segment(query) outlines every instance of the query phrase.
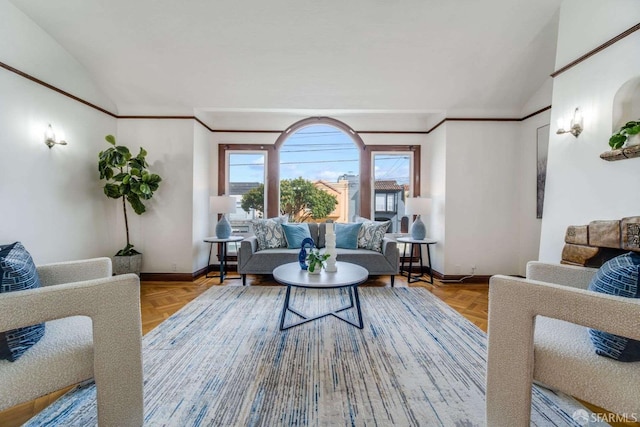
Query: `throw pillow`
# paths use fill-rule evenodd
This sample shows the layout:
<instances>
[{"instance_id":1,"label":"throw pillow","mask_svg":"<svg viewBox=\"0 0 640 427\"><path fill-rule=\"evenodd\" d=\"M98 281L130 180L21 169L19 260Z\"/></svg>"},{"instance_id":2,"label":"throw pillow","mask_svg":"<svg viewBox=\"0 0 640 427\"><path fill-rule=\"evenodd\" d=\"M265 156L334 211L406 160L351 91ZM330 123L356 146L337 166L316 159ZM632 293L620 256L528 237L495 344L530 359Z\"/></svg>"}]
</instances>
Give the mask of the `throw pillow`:
<instances>
[{"instance_id":1,"label":"throw pillow","mask_svg":"<svg viewBox=\"0 0 640 427\"><path fill-rule=\"evenodd\" d=\"M601 266L587 288L592 291L631 298L640 298L640 288L639 284L640 272L640 254L631 252L612 259ZM589 333L597 354L624 362L640 361L640 341L634 340L602 331L590 329Z\"/></svg>"},{"instance_id":2,"label":"throw pillow","mask_svg":"<svg viewBox=\"0 0 640 427\"><path fill-rule=\"evenodd\" d=\"M302 241L306 238L311 238L310 230L308 224L304 223L298 223L284 224L283 222L282 226L287 244L288 249L297 249L301 248Z\"/></svg>"},{"instance_id":3,"label":"throw pillow","mask_svg":"<svg viewBox=\"0 0 640 427\"><path fill-rule=\"evenodd\" d=\"M40 282L33 259L20 242L16 242L12 244L0 246L0 293L11 292L36 288L40 288ZM14 362L43 337L45 329L45 323L0 332L0 359L5 359ZM28 306L23 309L28 310Z\"/></svg>"},{"instance_id":4,"label":"throw pillow","mask_svg":"<svg viewBox=\"0 0 640 427\"><path fill-rule=\"evenodd\" d=\"M272 218L274 219L258 220L252 220L253 230L256 236L258 245L258 251L267 249L287 247L287 245L282 227L281 218Z\"/></svg>"},{"instance_id":5,"label":"throw pillow","mask_svg":"<svg viewBox=\"0 0 640 427\"><path fill-rule=\"evenodd\" d=\"M358 236L361 228L363 224L361 223L334 223L336 238L336 248L351 249L357 249L358 245Z\"/></svg>"},{"instance_id":6,"label":"throw pillow","mask_svg":"<svg viewBox=\"0 0 640 427\"><path fill-rule=\"evenodd\" d=\"M379 222L373 221L364 221L360 229L358 237L358 248L362 248L382 252L382 244L385 234L391 223L390 221Z\"/></svg>"}]
</instances>

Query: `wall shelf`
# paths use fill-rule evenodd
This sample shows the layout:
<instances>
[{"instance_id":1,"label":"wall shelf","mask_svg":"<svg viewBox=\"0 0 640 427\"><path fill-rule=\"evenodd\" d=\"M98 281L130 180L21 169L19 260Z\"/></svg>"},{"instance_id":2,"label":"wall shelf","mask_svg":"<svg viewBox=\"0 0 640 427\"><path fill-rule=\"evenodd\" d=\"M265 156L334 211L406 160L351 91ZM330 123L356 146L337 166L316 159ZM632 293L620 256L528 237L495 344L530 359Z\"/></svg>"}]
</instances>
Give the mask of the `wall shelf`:
<instances>
[{"instance_id":1,"label":"wall shelf","mask_svg":"<svg viewBox=\"0 0 640 427\"><path fill-rule=\"evenodd\" d=\"M632 158L640 157L640 145L634 145L636 146L627 147L620 149L608 151L601 154L600 156L603 160L612 161L622 160Z\"/></svg>"}]
</instances>

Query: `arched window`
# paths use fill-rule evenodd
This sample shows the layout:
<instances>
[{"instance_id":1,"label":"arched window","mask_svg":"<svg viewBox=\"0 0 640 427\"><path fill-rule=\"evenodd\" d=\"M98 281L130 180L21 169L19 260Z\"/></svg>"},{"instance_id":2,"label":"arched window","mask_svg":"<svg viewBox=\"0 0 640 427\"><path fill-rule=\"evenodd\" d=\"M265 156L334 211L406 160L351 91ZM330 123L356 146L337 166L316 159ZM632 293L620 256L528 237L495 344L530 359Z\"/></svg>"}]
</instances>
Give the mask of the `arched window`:
<instances>
[{"instance_id":1,"label":"arched window","mask_svg":"<svg viewBox=\"0 0 640 427\"><path fill-rule=\"evenodd\" d=\"M322 221L330 219L336 222L353 222L360 213L360 159L364 146L363 142L355 132L343 123L326 117L304 119L289 127L276 142L279 155L280 203L280 213L286 213L296 221Z\"/></svg>"}]
</instances>

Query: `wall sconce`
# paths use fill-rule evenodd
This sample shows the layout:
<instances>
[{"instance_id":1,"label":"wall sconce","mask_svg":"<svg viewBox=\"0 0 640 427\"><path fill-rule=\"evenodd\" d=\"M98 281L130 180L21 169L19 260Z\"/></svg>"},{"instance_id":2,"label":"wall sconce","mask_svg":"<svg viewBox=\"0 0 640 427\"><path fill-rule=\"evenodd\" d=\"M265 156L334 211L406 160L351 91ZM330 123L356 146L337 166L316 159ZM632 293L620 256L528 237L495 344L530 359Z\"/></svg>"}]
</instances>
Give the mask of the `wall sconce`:
<instances>
[{"instance_id":1,"label":"wall sconce","mask_svg":"<svg viewBox=\"0 0 640 427\"><path fill-rule=\"evenodd\" d=\"M53 131L51 124L49 124L47 129L45 132L45 137L44 142L50 149L55 145L67 145L67 142L63 140L57 141L56 140L55 134Z\"/></svg>"},{"instance_id":2,"label":"wall sconce","mask_svg":"<svg viewBox=\"0 0 640 427\"><path fill-rule=\"evenodd\" d=\"M578 108L576 108L573 117L570 122L568 131L564 129L564 125L560 119L558 122L558 126L559 128L556 133L559 134L570 133L577 138L583 130L583 117Z\"/></svg>"}]
</instances>

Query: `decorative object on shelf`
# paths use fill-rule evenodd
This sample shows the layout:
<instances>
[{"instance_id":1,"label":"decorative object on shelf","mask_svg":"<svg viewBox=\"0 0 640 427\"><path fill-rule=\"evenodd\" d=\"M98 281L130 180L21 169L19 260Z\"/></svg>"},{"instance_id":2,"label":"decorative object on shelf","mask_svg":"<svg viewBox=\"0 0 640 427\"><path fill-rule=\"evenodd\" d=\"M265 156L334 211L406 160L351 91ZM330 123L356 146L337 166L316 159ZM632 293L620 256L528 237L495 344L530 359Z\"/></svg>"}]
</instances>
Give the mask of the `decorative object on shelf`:
<instances>
[{"instance_id":1,"label":"decorative object on shelf","mask_svg":"<svg viewBox=\"0 0 640 427\"><path fill-rule=\"evenodd\" d=\"M600 156L601 159L609 161L614 161L627 159L640 157L640 145L633 145L633 146L621 148L622 149L610 150L602 153Z\"/></svg>"},{"instance_id":2,"label":"decorative object on shelf","mask_svg":"<svg viewBox=\"0 0 640 427\"><path fill-rule=\"evenodd\" d=\"M117 252L113 260L113 274L135 273L139 275L142 261L142 255L134 249L134 245L130 244L126 202L128 201L136 214L141 215L147 210L143 202L150 200L162 180L160 176L147 170L148 166L146 159L147 151L140 147L139 155L132 157L129 149L124 146L117 146L114 135L106 135L105 140L113 146L99 153L98 169L100 174L100 178L107 181L103 190L105 195L110 198L122 200L126 235L126 246Z\"/></svg>"},{"instance_id":3,"label":"decorative object on shelf","mask_svg":"<svg viewBox=\"0 0 640 427\"><path fill-rule=\"evenodd\" d=\"M218 220L215 231L218 238L224 239L229 238L232 232L231 224L226 217L225 214L230 213L234 213L236 210L236 198L229 196L222 195L220 196L210 196L210 213L218 213L222 214L221 218Z\"/></svg>"},{"instance_id":4,"label":"decorative object on shelf","mask_svg":"<svg viewBox=\"0 0 640 427\"><path fill-rule=\"evenodd\" d=\"M307 256L308 266L308 270L307 268L309 274L319 274L324 265L325 261L329 258L329 254L323 253L325 254L320 253L319 249L315 248L310 250L309 254Z\"/></svg>"},{"instance_id":5,"label":"decorative object on shelf","mask_svg":"<svg viewBox=\"0 0 640 427\"><path fill-rule=\"evenodd\" d=\"M55 145L67 145L67 142L63 140L57 141L56 138L55 134L50 123L45 131L45 135L44 142L50 149Z\"/></svg>"},{"instance_id":6,"label":"decorative object on shelf","mask_svg":"<svg viewBox=\"0 0 640 427\"><path fill-rule=\"evenodd\" d=\"M326 223L325 242L325 254L329 255L326 262L325 271L330 272L336 272L337 270L336 261L337 257L336 244L335 223Z\"/></svg>"},{"instance_id":7,"label":"decorative object on shelf","mask_svg":"<svg viewBox=\"0 0 640 427\"><path fill-rule=\"evenodd\" d=\"M577 138L584 129L583 124L583 117L578 107L576 107L572 118L569 124L569 128L565 131L565 124L562 119L558 119L558 125L559 129L555 133L558 134L570 133Z\"/></svg>"},{"instance_id":8,"label":"decorative object on shelf","mask_svg":"<svg viewBox=\"0 0 640 427\"><path fill-rule=\"evenodd\" d=\"M429 214L431 209L431 198L412 197L414 198L407 198L405 207L406 207L406 214L415 214L417 217L412 226L410 231L411 233L411 237L415 240L423 240L426 236L426 227L421 219L421 215Z\"/></svg>"},{"instance_id":9,"label":"decorative object on shelf","mask_svg":"<svg viewBox=\"0 0 640 427\"><path fill-rule=\"evenodd\" d=\"M637 121L630 121L625 124L615 133L611 136L609 140L609 144L612 150L620 149L624 146L628 147L638 145L640 145L640 119Z\"/></svg>"},{"instance_id":10,"label":"decorative object on shelf","mask_svg":"<svg viewBox=\"0 0 640 427\"><path fill-rule=\"evenodd\" d=\"M307 253L306 248L308 247L311 251L315 246L315 241L311 238L305 238L302 242L300 251L298 255L298 259L300 266L302 270L307 270L308 267L306 262L307 258Z\"/></svg>"}]
</instances>

